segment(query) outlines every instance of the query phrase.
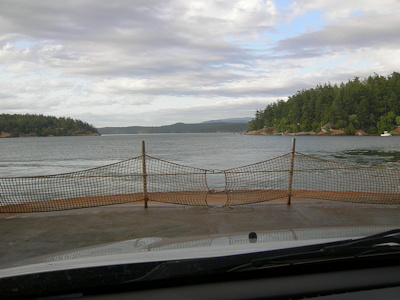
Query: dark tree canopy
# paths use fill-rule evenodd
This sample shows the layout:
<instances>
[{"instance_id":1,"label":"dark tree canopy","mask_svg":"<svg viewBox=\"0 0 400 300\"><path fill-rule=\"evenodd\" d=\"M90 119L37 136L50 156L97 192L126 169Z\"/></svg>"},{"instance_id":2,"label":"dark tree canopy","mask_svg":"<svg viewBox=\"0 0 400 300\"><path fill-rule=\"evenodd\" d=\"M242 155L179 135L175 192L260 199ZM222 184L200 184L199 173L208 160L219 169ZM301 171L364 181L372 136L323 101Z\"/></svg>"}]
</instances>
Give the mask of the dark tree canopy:
<instances>
[{"instance_id":1,"label":"dark tree canopy","mask_svg":"<svg viewBox=\"0 0 400 300\"><path fill-rule=\"evenodd\" d=\"M255 117L248 125L248 130L258 130L264 128L271 128L280 132L320 131L325 126L334 129L342 129L348 134L354 134L356 130L361 130L371 134L380 133L386 130L390 131L396 127L400 122L400 73L393 72L390 76L386 77L375 75L362 80L357 77L339 85L326 84L303 90L289 97L287 101L279 100L256 112Z\"/></svg>"},{"instance_id":2,"label":"dark tree canopy","mask_svg":"<svg viewBox=\"0 0 400 300\"><path fill-rule=\"evenodd\" d=\"M93 134L98 133L97 129L85 122L67 117L62 117L58 118L53 116L49 116L30 114L0 114L0 132L5 132L9 133L13 136L29 135L46 136L52 135L57 136L79 135L84 134Z\"/></svg>"}]
</instances>

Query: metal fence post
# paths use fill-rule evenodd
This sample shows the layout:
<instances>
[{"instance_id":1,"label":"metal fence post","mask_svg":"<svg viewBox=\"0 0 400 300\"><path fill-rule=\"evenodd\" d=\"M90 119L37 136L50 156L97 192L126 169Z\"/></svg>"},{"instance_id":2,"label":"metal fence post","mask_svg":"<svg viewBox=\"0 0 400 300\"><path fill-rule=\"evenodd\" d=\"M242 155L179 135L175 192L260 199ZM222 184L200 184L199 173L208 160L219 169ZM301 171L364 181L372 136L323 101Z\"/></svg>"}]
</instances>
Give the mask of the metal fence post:
<instances>
[{"instance_id":1,"label":"metal fence post","mask_svg":"<svg viewBox=\"0 0 400 300\"><path fill-rule=\"evenodd\" d=\"M293 179L294 167L295 148L295 138L292 138L292 148L290 156L290 165L288 183L288 199L287 204L289 205L291 204L292 190Z\"/></svg>"},{"instance_id":2,"label":"metal fence post","mask_svg":"<svg viewBox=\"0 0 400 300\"><path fill-rule=\"evenodd\" d=\"M146 158L145 145L145 141L142 141L142 183L143 191L144 207L147 208L148 206L147 185L147 179L146 162Z\"/></svg>"}]
</instances>

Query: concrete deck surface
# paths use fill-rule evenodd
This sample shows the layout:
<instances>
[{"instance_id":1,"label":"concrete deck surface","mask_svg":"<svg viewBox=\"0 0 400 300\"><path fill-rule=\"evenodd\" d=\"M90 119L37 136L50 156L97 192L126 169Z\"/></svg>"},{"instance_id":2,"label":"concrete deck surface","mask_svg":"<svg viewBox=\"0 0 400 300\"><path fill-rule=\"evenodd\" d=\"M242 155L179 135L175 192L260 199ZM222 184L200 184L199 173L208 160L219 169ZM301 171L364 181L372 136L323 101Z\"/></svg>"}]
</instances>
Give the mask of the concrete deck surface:
<instances>
[{"instance_id":1,"label":"concrete deck surface","mask_svg":"<svg viewBox=\"0 0 400 300\"><path fill-rule=\"evenodd\" d=\"M307 199L294 199L289 207L283 199L260 204L231 207L220 207L212 208L162 204L149 202L149 208L145 209L141 203L134 203L63 211L32 213L20 213L16 214L4 213L0 214L0 268L15 266L21 264L23 260L43 255L100 244L145 237L177 237L222 234L244 233L254 231L263 231L303 228L355 226L373 226L377 225L400 226L400 205L374 205L319 201Z\"/></svg>"}]
</instances>

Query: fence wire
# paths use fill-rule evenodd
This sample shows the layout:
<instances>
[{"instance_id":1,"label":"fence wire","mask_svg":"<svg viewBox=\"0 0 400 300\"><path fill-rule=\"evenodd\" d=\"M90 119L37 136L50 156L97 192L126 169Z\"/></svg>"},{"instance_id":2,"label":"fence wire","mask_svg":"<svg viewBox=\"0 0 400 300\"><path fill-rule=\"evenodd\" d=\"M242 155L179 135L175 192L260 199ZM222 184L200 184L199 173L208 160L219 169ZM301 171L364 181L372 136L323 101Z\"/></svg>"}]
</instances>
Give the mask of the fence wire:
<instances>
[{"instance_id":1,"label":"fence wire","mask_svg":"<svg viewBox=\"0 0 400 300\"><path fill-rule=\"evenodd\" d=\"M400 204L400 168L365 167L326 160L295 152L293 156L293 169L291 169L291 153L266 161L225 171L226 181L227 205L237 205L263 202L288 197L290 192L292 197L298 197L347 202L377 204ZM291 184L289 179L291 173L293 174Z\"/></svg>"},{"instance_id":2,"label":"fence wire","mask_svg":"<svg viewBox=\"0 0 400 300\"><path fill-rule=\"evenodd\" d=\"M146 175L147 195L148 200L167 203L171 203L197 206L200 205L207 205L206 198L209 191L206 180L206 174L207 170L198 168L190 167L173 163L149 156L146 155Z\"/></svg>"},{"instance_id":3,"label":"fence wire","mask_svg":"<svg viewBox=\"0 0 400 300\"><path fill-rule=\"evenodd\" d=\"M229 206L262 202L282 198L288 195L288 171L290 167L290 153L282 156L265 161L224 171L225 175L225 190L227 194L227 205Z\"/></svg>"},{"instance_id":4,"label":"fence wire","mask_svg":"<svg viewBox=\"0 0 400 300\"><path fill-rule=\"evenodd\" d=\"M338 201L362 203L383 204L400 204L400 169L396 168L368 167L359 166L337 162L325 160L303 154L296 153L294 167L293 185L294 195L303 197Z\"/></svg>"},{"instance_id":5,"label":"fence wire","mask_svg":"<svg viewBox=\"0 0 400 300\"><path fill-rule=\"evenodd\" d=\"M294 152L254 164L222 171L219 173L225 175L225 188L222 193L209 190L207 183L207 174L216 174L214 171L181 165L145 155L117 163L82 171L47 176L0 178L0 212L29 212L62 210L116 204L139 201L151 201L189 205L207 206L212 204L230 206L265 202L290 196L295 197L372 204L400 204L400 168L364 167L326 160Z\"/></svg>"},{"instance_id":6,"label":"fence wire","mask_svg":"<svg viewBox=\"0 0 400 300\"><path fill-rule=\"evenodd\" d=\"M23 212L46 211L71 209L122 203L142 200L142 196L140 193L142 182L141 158L137 157L124 161L92 169L62 174L45 176L29 177L0 178L0 212Z\"/></svg>"},{"instance_id":7,"label":"fence wire","mask_svg":"<svg viewBox=\"0 0 400 300\"><path fill-rule=\"evenodd\" d=\"M206 198L208 191L205 174L206 170L184 166L151 157L146 155L146 181L147 193L143 189L143 161L141 156L106 166L81 171L55 175L30 177L0 178L0 212L29 212L63 210L117 204L144 200L144 197L152 201L190 205L207 205Z\"/></svg>"}]
</instances>

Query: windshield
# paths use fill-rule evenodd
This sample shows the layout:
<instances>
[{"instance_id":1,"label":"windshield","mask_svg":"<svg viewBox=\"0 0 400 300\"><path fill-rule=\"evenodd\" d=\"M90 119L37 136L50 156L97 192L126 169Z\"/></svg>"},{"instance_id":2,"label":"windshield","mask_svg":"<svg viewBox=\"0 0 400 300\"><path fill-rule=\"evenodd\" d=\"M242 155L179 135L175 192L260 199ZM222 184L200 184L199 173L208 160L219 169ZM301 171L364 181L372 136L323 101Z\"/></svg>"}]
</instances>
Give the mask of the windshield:
<instances>
[{"instance_id":1,"label":"windshield","mask_svg":"<svg viewBox=\"0 0 400 300\"><path fill-rule=\"evenodd\" d=\"M394 67L400 65L398 49L399 3L391 0L385 4L360 1L258 1L116 1L100 3L96 1L24 1L4 0L0 5L0 194L0 277L34 271L22 268L33 265L41 269L89 266L100 264L148 263L184 259L211 258L293 248L360 238L400 227L400 75ZM242 259L233 268L250 263Z\"/></svg>"}]
</instances>

